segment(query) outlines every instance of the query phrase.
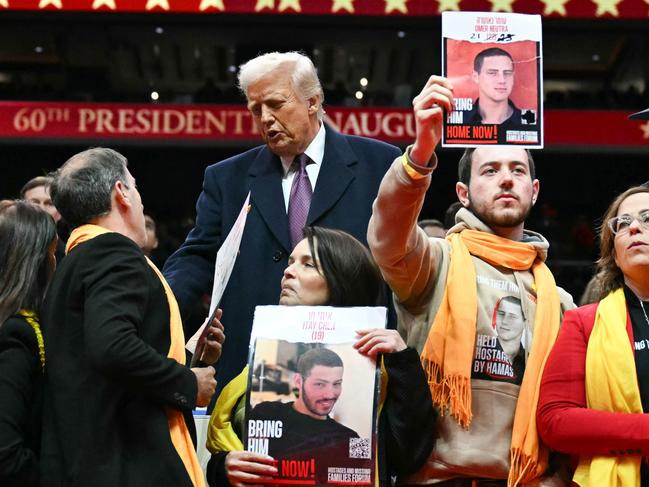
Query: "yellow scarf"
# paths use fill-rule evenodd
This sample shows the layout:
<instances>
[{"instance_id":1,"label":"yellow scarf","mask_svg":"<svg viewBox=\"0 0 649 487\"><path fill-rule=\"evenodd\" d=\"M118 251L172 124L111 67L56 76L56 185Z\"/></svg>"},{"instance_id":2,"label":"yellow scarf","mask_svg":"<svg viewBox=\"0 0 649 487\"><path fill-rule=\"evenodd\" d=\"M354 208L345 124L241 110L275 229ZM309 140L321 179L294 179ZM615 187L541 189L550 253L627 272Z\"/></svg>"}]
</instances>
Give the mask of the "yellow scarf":
<instances>
[{"instance_id":1,"label":"yellow scarf","mask_svg":"<svg viewBox=\"0 0 649 487\"><path fill-rule=\"evenodd\" d=\"M39 358L43 372L45 368L45 353L44 342L39 323L39 319L37 314L33 311L25 309L22 309L17 313L22 316L25 320L32 328L36 336L39 354Z\"/></svg>"},{"instance_id":2,"label":"yellow scarf","mask_svg":"<svg viewBox=\"0 0 649 487\"><path fill-rule=\"evenodd\" d=\"M188 430L182 412L176 409L167 407L166 410L172 443L183 463L194 486L199 487L206 487L205 479L200 465ZM146 258L148 264L158 277L164 288L169 307L170 317L170 335L171 341L168 357L174 359L181 365L185 365L184 336L179 309L174 294L161 273L153 263L153 262ZM100 226L87 224L76 228L71 234L66 245L66 254L70 252L75 246L105 233L111 233L111 231Z\"/></svg>"},{"instance_id":3,"label":"yellow scarf","mask_svg":"<svg viewBox=\"0 0 649 487\"><path fill-rule=\"evenodd\" d=\"M554 278L533 245L514 241L481 231L466 229L447 237L451 245L449 270L442 302L432 325L421 355L423 365L428 375L433 400L443 415L448 407L451 414L463 427L468 428L471 422L471 371L476 335L477 299L476 274L471 255L478 257L492 265L519 271L532 270L537 292L537 304L534 322L534 337L519 394L513 428L511 448L511 466L508 483L511 487L527 482L541 475L547 468L548 450L539 442L535 417L542 371L559 329L560 315L560 301Z\"/></svg>"},{"instance_id":4,"label":"yellow scarf","mask_svg":"<svg viewBox=\"0 0 649 487\"><path fill-rule=\"evenodd\" d=\"M634 355L627 331L627 310L623 288L619 288L607 295L598 305L594 324L587 347L585 384L586 388L587 407L591 409L624 413L643 413L637 378ZM641 455L607 456L594 456L584 455L579 458L578 467L572 480L582 487L604 486L609 487L640 485L640 468L642 459Z\"/></svg>"}]
</instances>

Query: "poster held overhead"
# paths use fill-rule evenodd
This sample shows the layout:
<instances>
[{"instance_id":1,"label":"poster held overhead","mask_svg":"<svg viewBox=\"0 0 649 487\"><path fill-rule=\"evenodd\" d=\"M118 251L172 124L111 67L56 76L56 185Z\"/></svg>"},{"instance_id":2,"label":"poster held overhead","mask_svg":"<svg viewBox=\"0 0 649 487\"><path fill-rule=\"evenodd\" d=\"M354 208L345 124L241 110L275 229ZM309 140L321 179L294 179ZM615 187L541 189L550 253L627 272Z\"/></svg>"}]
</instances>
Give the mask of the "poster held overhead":
<instances>
[{"instance_id":1,"label":"poster held overhead","mask_svg":"<svg viewBox=\"0 0 649 487\"><path fill-rule=\"evenodd\" d=\"M446 114L442 139L442 147L478 147L486 145L513 145L528 148L543 148L542 65L542 42L541 17L536 15L484 12L442 12L442 73L453 84L454 110Z\"/></svg>"}]
</instances>

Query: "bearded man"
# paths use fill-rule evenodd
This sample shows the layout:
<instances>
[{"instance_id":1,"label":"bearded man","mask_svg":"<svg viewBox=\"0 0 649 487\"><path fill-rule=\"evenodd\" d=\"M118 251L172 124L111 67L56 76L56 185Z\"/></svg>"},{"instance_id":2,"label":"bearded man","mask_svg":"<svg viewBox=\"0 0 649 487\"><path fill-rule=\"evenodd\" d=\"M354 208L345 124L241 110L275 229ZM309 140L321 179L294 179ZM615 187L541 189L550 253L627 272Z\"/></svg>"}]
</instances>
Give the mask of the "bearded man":
<instances>
[{"instance_id":1,"label":"bearded man","mask_svg":"<svg viewBox=\"0 0 649 487\"><path fill-rule=\"evenodd\" d=\"M407 343L419 351L428 376L433 402L441 412L437 423L436 444L426 463L415 473L402 480L403 485L463 486L468 485L564 485L556 469L548 468L548 451L539 440L535 426L536 401L543 363L556 337L563 310L574 306L571 297L556 285L552 274L544 264L549 244L541 235L524 228L525 221L539 194L539 186L531 153L519 147L495 146L466 150L460 161L456 193L462 205L445 240L429 238L416 224L437 160L434 150L441 138L443 117L453 109L453 86L447 78L432 75L423 90L413 101L417 138L404 155L396 159L381 183L368 230L368 241L373 254L395 296L399 329ZM494 305L506 295L520 298L525 328L533 342L525 357L524 372L514 381L506 374L490 372L499 345L492 323Z\"/></svg>"}]
</instances>

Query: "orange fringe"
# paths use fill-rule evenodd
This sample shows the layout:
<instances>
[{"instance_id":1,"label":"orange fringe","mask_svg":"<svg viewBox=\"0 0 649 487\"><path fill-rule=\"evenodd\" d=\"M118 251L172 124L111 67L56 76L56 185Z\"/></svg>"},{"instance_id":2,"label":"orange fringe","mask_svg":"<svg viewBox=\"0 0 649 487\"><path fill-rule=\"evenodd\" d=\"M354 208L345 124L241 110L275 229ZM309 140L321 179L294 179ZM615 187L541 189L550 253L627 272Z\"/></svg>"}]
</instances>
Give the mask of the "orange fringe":
<instances>
[{"instance_id":1,"label":"orange fringe","mask_svg":"<svg viewBox=\"0 0 649 487\"><path fill-rule=\"evenodd\" d=\"M427 375L433 403L438 407L442 416L445 414L446 410L450 405L450 412L452 417L456 419L463 428L468 429L472 419L471 400L472 401L470 379L458 375L444 376L440 364L422 359L422 365Z\"/></svg>"}]
</instances>

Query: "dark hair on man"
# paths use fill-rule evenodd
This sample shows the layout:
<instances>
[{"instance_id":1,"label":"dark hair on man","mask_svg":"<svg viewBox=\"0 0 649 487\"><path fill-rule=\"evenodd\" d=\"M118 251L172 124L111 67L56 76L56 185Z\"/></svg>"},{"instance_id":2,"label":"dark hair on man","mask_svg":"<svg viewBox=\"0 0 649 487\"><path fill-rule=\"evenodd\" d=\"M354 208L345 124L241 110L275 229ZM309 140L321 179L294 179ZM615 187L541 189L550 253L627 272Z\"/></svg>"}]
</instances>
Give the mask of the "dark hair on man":
<instances>
[{"instance_id":1,"label":"dark hair on man","mask_svg":"<svg viewBox=\"0 0 649 487\"><path fill-rule=\"evenodd\" d=\"M301 355L298 359L297 366L297 372L304 378L308 377L314 366L335 367L343 367L343 362L339 355L327 348L315 348L309 350Z\"/></svg>"},{"instance_id":2,"label":"dark hair on man","mask_svg":"<svg viewBox=\"0 0 649 487\"><path fill-rule=\"evenodd\" d=\"M476 148L466 148L458 164L458 180L464 184L469 185L471 176L472 158L474 151L475 153ZM535 164L530 150L526 149L525 151L527 155L529 168L529 173L532 180L536 179L535 168Z\"/></svg>"},{"instance_id":3,"label":"dark hair on man","mask_svg":"<svg viewBox=\"0 0 649 487\"><path fill-rule=\"evenodd\" d=\"M352 306L375 306L384 304L384 284L380 272L367 248L351 235L343 231L314 226L304 228L304 235L307 239L316 267L325 279L329 293L329 300L326 305L343 307Z\"/></svg>"},{"instance_id":4,"label":"dark hair on man","mask_svg":"<svg viewBox=\"0 0 649 487\"><path fill-rule=\"evenodd\" d=\"M511 55L506 51L500 48L488 48L478 53L474 59L474 71L479 73L482 67L485 58L490 57L501 56L505 56L509 58L514 65L514 61Z\"/></svg>"},{"instance_id":5,"label":"dark hair on man","mask_svg":"<svg viewBox=\"0 0 649 487\"><path fill-rule=\"evenodd\" d=\"M608 225L608 221L612 218L616 216L622 203L630 196L640 193L649 193L649 186L641 185L629 188L614 199L604 215L600 229L600 257L597 263L599 286L599 295L596 300L598 301L602 299L611 292L623 286L624 282L624 275L615 260L615 251L614 244L615 236Z\"/></svg>"},{"instance_id":6,"label":"dark hair on man","mask_svg":"<svg viewBox=\"0 0 649 487\"><path fill-rule=\"evenodd\" d=\"M56 226L52 217L38 206L22 201L5 200L0 203L0 324L23 308L38 312L51 274L51 267L48 257L48 249L56 237Z\"/></svg>"},{"instance_id":7,"label":"dark hair on man","mask_svg":"<svg viewBox=\"0 0 649 487\"><path fill-rule=\"evenodd\" d=\"M106 148L92 148L73 156L60 168L52 174L53 180L51 185L50 192L54 204L65 220L74 228L87 223L93 219L108 214L111 209L111 202L112 192L117 181L121 181L125 187L129 188L127 180L127 159L116 151Z\"/></svg>"},{"instance_id":8,"label":"dark hair on man","mask_svg":"<svg viewBox=\"0 0 649 487\"><path fill-rule=\"evenodd\" d=\"M52 178L47 176L38 176L31 179L21 188L20 193L20 198L25 200L25 194L32 189L43 186L44 187L49 188L52 182Z\"/></svg>"}]
</instances>

